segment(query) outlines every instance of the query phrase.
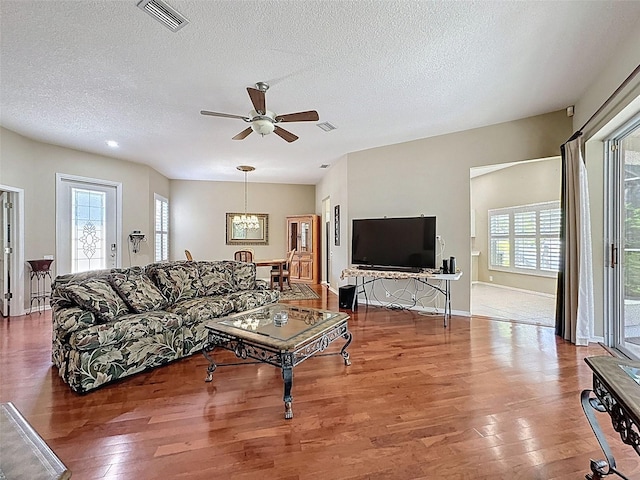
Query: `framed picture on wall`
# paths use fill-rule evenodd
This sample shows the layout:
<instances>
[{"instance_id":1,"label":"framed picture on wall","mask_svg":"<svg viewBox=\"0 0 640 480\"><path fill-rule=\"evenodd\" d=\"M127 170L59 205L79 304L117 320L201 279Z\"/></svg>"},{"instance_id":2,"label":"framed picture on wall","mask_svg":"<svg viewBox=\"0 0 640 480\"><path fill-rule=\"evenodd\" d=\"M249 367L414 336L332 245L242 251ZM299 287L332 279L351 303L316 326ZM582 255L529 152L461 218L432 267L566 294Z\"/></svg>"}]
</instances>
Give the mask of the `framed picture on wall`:
<instances>
[{"instance_id":1,"label":"framed picture on wall","mask_svg":"<svg viewBox=\"0 0 640 480\"><path fill-rule=\"evenodd\" d=\"M334 233L335 237L334 240L335 246L340 246L340 205L336 205L334 208Z\"/></svg>"},{"instance_id":2,"label":"framed picture on wall","mask_svg":"<svg viewBox=\"0 0 640 480\"><path fill-rule=\"evenodd\" d=\"M250 213L226 213L226 245L268 245L268 214ZM256 225L249 227L239 222L244 216L254 217L257 221Z\"/></svg>"}]
</instances>

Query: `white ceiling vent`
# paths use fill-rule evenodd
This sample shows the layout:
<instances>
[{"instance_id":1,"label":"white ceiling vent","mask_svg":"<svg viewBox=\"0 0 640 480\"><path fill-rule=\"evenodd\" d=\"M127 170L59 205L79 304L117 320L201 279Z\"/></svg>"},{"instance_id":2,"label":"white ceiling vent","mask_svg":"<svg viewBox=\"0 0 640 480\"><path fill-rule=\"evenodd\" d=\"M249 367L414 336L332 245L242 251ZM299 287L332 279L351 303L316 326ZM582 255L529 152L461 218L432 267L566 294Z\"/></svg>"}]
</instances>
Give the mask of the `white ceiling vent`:
<instances>
[{"instance_id":1,"label":"white ceiling vent","mask_svg":"<svg viewBox=\"0 0 640 480\"><path fill-rule=\"evenodd\" d=\"M325 122L321 123L315 124L324 131L326 132L331 131L336 129L336 127L328 122Z\"/></svg>"},{"instance_id":2,"label":"white ceiling vent","mask_svg":"<svg viewBox=\"0 0 640 480\"><path fill-rule=\"evenodd\" d=\"M188 19L166 3L160 0L142 0L136 5L141 9L157 20L171 30L175 32L177 31L189 23Z\"/></svg>"}]
</instances>

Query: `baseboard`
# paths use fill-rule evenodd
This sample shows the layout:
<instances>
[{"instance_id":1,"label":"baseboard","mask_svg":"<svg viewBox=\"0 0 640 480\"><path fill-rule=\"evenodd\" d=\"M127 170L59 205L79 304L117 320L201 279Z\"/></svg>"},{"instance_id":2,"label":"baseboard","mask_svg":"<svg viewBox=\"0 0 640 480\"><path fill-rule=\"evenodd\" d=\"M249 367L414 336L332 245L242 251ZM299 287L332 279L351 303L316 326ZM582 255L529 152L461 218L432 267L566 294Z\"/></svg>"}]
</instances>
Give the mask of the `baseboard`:
<instances>
[{"instance_id":1,"label":"baseboard","mask_svg":"<svg viewBox=\"0 0 640 480\"><path fill-rule=\"evenodd\" d=\"M533 295L537 295L542 296L549 298L555 298L556 296L555 294L551 294L533 291L498 284L485 282L481 281L476 281L471 284L480 284L508 290L516 291Z\"/></svg>"}]
</instances>

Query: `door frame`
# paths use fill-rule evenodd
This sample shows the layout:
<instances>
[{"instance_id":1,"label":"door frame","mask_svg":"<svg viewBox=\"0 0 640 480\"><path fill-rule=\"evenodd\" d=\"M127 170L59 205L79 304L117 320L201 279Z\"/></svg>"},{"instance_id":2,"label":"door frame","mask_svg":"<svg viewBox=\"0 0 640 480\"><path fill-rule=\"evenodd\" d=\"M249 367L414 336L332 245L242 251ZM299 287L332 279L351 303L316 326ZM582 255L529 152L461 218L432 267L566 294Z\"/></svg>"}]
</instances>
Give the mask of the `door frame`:
<instances>
[{"instance_id":1,"label":"door frame","mask_svg":"<svg viewBox=\"0 0 640 480\"><path fill-rule=\"evenodd\" d=\"M10 212L13 227L10 240L13 248L13 253L10 257L9 270L10 268L12 297L9 303L10 317L24 315L26 311L24 303L25 281L24 238L24 189L14 187L6 185L0 184L0 190L6 191L10 193L10 197L13 207Z\"/></svg>"},{"instance_id":2,"label":"door frame","mask_svg":"<svg viewBox=\"0 0 640 480\"><path fill-rule=\"evenodd\" d=\"M322 201L321 231L323 232L321 235L321 249L320 262L322 267L321 270L321 274L320 283L331 287L331 260L332 254L331 241L331 217L330 212L331 203L330 196L326 196Z\"/></svg>"},{"instance_id":3,"label":"door frame","mask_svg":"<svg viewBox=\"0 0 640 480\"><path fill-rule=\"evenodd\" d=\"M61 258L62 248L62 243L59 239L61 234L59 225L58 216L62 210L60 190L62 183L66 181L75 182L111 187L115 187L116 191L116 253L117 257L116 264L116 268L120 268L122 264L122 244L123 240L122 231L122 184L123 183L62 173L56 172L56 210L55 214L56 222L56 233L55 237L56 251L56 258Z\"/></svg>"},{"instance_id":4,"label":"door frame","mask_svg":"<svg viewBox=\"0 0 640 480\"><path fill-rule=\"evenodd\" d=\"M620 143L626 136L640 127L640 115L634 115L612 132L603 140L604 152L604 233L605 238L604 313L604 320L603 329L605 345L612 348L629 357L636 355L622 344L623 330L625 322L623 270L619 260L624 257L622 251L624 247L623 228L624 217L623 212L624 198L624 170L620 156Z\"/></svg>"}]
</instances>

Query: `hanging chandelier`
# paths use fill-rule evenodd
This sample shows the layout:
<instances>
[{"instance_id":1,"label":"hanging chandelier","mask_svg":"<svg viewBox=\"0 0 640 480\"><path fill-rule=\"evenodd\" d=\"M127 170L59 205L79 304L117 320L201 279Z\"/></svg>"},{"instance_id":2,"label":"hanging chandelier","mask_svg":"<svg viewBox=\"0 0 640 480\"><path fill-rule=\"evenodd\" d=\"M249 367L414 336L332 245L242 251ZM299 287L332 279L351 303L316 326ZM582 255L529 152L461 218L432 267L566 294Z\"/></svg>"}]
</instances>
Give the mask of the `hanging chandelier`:
<instances>
[{"instance_id":1,"label":"hanging chandelier","mask_svg":"<svg viewBox=\"0 0 640 480\"><path fill-rule=\"evenodd\" d=\"M256 215L247 215L247 193L248 189L247 178L247 173L256 169L252 166L241 165L236 168L243 172L245 177L244 182L244 214L234 216L232 221L234 226L238 228L247 230L260 229L260 224Z\"/></svg>"}]
</instances>

